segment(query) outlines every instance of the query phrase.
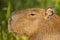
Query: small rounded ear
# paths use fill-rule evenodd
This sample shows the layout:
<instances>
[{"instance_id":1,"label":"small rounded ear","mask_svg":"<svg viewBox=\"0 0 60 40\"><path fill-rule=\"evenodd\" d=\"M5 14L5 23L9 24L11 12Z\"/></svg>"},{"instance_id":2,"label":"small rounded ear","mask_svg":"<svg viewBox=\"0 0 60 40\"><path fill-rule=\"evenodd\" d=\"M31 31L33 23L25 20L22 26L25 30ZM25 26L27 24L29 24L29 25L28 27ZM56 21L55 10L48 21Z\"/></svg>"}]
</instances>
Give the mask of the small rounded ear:
<instances>
[{"instance_id":1,"label":"small rounded ear","mask_svg":"<svg viewBox=\"0 0 60 40\"><path fill-rule=\"evenodd\" d=\"M46 8L45 15L45 19L47 19L54 15L55 11L53 8L48 8L47 10Z\"/></svg>"}]
</instances>

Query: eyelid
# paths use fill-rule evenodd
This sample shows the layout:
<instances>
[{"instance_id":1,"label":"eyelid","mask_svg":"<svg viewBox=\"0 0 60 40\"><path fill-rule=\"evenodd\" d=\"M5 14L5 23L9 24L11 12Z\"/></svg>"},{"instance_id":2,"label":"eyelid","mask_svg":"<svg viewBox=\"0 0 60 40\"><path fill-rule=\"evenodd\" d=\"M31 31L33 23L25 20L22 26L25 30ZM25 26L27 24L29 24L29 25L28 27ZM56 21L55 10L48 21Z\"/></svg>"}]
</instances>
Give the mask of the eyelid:
<instances>
[{"instance_id":1,"label":"eyelid","mask_svg":"<svg viewBox=\"0 0 60 40\"><path fill-rule=\"evenodd\" d=\"M29 15L34 16L38 14L36 14L32 13Z\"/></svg>"},{"instance_id":2,"label":"eyelid","mask_svg":"<svg viewBox=\"0 0 60 40\"><path fill-rule=\"evenodd\" d=\"M38 14L36 12L32 12L28 14L31 16L36 16Z\"/></svg>"}]
</instances>

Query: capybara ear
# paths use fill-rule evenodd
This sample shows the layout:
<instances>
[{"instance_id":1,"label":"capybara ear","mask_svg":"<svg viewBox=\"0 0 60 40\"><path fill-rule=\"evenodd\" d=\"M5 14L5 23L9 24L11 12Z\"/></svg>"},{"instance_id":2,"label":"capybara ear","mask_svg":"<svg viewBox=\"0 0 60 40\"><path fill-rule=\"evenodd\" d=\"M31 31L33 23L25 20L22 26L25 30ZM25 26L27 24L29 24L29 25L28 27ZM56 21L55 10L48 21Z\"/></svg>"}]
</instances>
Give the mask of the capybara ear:
<instances>
[{"instance_id":1,"label":"capybara ear","mask_svg":"<svg viewBox=\"0 0 60 40\"><path fill-rule=\"evenodd\" d=\"M45 19L47 19L54 15L55 11L53 8L49 8L45 10Z\"/></svg>"}]
</instances>

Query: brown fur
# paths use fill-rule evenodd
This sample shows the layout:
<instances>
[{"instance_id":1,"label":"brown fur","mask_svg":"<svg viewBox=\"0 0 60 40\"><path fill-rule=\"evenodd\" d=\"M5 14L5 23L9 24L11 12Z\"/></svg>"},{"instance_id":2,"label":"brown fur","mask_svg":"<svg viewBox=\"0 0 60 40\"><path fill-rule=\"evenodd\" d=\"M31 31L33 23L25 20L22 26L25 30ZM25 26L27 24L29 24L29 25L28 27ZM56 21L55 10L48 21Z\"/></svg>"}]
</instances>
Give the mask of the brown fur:
<instances>
[{"instance_id":1,"label":"brown fur","mask_svg":"<svg viewBox=\"0 0 60 40\"><path fill-rule=\"evenodd\" d=\"M8 26L8 30L14 32L12 33L16 34L20 36L25 35L29 37L29 40L60 40L60 19L56 14L55 12L51 17L52 18L49 18L45 20L44 17L46 16L45 13L46 12L45 9L36 8L32 8L30 9L20 10L12 13L9 19ZM31 15L31 14L35 14L36 15Z\"/></svg>"}]
</instances>

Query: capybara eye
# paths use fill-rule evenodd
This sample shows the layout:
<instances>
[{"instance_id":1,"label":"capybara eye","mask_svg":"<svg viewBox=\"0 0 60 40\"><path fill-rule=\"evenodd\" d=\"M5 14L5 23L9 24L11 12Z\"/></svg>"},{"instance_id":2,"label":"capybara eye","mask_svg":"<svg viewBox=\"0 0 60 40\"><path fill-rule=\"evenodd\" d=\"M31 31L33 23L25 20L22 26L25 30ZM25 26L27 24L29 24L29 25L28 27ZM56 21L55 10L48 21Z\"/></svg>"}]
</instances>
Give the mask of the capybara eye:
<instances>
[{"instance_id":1,"label":"capybara eye","mask_svg":"<svg viewBox=\"0 0 60 40\"><path fill-rule=\"evenodd\" d=\"M29 15L33 16L37 15L32 13Z\"/></svg>"}]
</instances>

